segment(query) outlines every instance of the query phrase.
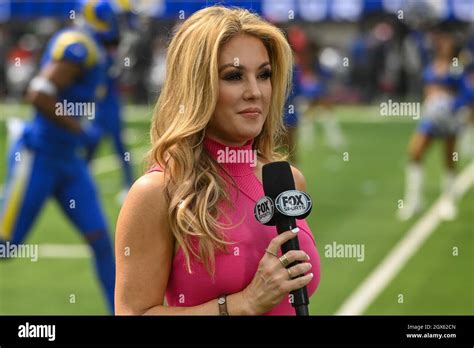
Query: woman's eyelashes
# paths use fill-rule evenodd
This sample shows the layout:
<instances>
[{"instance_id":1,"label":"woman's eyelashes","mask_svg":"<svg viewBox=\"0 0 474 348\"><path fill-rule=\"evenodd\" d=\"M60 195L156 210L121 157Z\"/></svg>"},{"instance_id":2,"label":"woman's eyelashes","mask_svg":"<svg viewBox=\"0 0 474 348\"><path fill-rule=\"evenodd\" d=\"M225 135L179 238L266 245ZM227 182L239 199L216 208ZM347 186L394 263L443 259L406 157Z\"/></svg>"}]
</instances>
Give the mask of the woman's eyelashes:
<instances>
[{"instance_id":1,"label":"woman's eyelashes","mask_svg":"<svg viewBox=\"0 0 474 348\"><path fill-rule=\"evenodd\" d=\"M242 80L243 76L242 72L238 71L234 71L228 73L223 76L223 79L227 81L237 81ZM264 69L258 76L259 79L263 80L267 80L272 77L271 76L272 74L270 69Z\"/></svg>"},{"instance_id":2,"label":"woman's eyelashes","mask_svg":"<svg viewBox=\"0 0 474 348\"><path fill-rule=\"evenodd\" d=\"M263 79L266 80L271 78L272 74L271 70L269 69L264 69L261 75L259 76Z\"/></svg>"},{"instance_id":3,"label":"woman's eyelashes","mask_svg":"<svg viewBox=\"0 0 474 348\"><path fill-rule=\"evenodd\" d=\"M233 71L235 72L231 72L224 75L223 79L227 81L234 81L241 80L242 78L242 73L238 71Z\"/></svg>"}]
</instances>

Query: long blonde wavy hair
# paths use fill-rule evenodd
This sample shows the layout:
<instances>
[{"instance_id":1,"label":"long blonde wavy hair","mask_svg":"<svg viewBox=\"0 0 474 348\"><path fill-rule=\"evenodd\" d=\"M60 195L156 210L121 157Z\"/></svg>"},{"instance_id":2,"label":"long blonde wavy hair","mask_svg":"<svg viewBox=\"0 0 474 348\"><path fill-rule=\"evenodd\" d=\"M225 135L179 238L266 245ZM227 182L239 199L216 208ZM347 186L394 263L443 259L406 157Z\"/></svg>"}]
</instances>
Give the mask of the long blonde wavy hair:
<instances>
[{"instance_id":1,"label":"long blonde wavy hair","mask_svg":"<svg viewBox=\"0 0 474 348\"><path fill-rule=\"evenodd\" d=\"M260 39L267 49L272 70L271 82L272 91L270 108L261 132L254 140L253 148L261 159L272 161L283 157L275 151L285 130L283 123L283 108L290 89L293 63L293 54L284 34L277 28L245 9L214 6L196 12L184 22L174 35L168 47L166 63L166 78L154 110L150 132L152 147L148 156L149 165L158 164L164 171L166 183L166 198L168 206L168 222L176 241L182 249L186 258L187 270L191 273L191 255L203 263L210 274L215 274L215 251L226 251L227 242L224 232L230 225L223 222L218 206L222 202L231 203L226 185L230 182L222 175L222 167L203 149L203 140L206 128L214 112L218 97L218 57L221 47L232 38L241 34L251 35ZM198 239L198 251L193 244L192 238Z\"/></svg>"}]
</instances>

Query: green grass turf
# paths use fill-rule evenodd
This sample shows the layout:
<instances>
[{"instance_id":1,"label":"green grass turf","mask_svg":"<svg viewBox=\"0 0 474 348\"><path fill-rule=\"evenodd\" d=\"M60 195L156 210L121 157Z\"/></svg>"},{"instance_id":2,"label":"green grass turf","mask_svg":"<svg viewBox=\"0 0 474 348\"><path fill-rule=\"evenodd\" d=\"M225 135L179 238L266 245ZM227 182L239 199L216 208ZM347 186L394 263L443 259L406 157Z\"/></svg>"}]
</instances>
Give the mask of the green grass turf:
<instances>
[{"instance_id":1,"label":"green grass turf","mask_svg":"<svg viewBox=\"0 0 474 348\"><path fill-rule=\"evenodd\" d=\"M352 292L378 264L417 219L401 224L395 217L398 199L403 198L404 169L406 159L405 148L414 126L410 121L395 122L391 119L375 123L351 122L350 113L354 120L374 112L369 108L340 108L337 115L344 120L342 127L348 141L347 147L336 152L325 147L322 132L317 132L317 140L315 149L300 152L300 167L308 180L308 190L312 195L315 202L315 207L308 221L315 235L321 259L321 282L318 290L311 300L310 310L312 314L333 314ZM425 183L426 203L427 207L438 197L442 170L440 144L435 144L427 154ZM325 257L325 246L334 243L363 244L365 248L365 260L361 263L352 258L333 258ZM455 269L454 273L459 277L453 286L459 289L463 288L461 280L472 282L472 263L466 262L467 269ZM431 297L424 294L432 291L430 286L417 289L420 299L426 299L428 304L433 303ZM463 214L458 219L459 228L467 230L469 225L469 215ZM447 298L443 305L438 307L440 313L451 314L450 302ZM420 314L419 306L404 306L406 314ZM385 307L386 303L379 303L377 313L390 313ZM472 252L472 239L465 242L464 247ZM467 287L460 297L467 298L472 292ZM350 161L343 161L343 152L348 152ZM438 253L434 253L426 259L439 259ZM472 215L472 197L467 199L470 204ZM456 291L445 296L456 296ZM449 231L452 227L446 226Z\"/></svg>"},{"instance_id":2,"label":"green grass turf","mask_svg":"<svg viewBox=\"0 0 474 348\"><path fill-rule=\"evenodd\" d=\"M384 315L388 314L405 315L419 314L428 315L472 315L474 311L474 285L472 252L473 248L474 236L473 212L474 208L474 190L472 187L459 204L458 219L452 222L443 222L434 232L427 241L407 264L399 275L395 277L388 287L368 309L366 314ZM399 303L399 294L403 295L403 302Z\"/></svg>"},{"instance_id":3,"label":"green grass turf","mask_svg":"<svg viewBox=\"0 0 474 348\"><path fill-rule=\"evenodd\" d=\"M396 220L397 201L403 197L403 188L406 145L415 125L411 120L392 118L378 119L375 107L339 107L336 112L347 140L347 146L337 152L326 147L320 126L315 129L316 141L313 148L300 149L298 168L306 175L308 190L314 199L315 207L308 220L316 239L321 259L322 274L320 287L311 299L310 312L315 315L332 314L403 236L417 219L402 223ZM368 314L445 314L474 313L472 305L472 228L473 190L461 201L459 218L454 222L442 224L389 286L368 310ZM89 259L40 259L36 263L19 259L0 263L0 314L106 314L105 304ZM54 201L49 201L28 237L27 243L56 243L73 244L82 243L81 237L64 217ZM114 197L121 187L121 172L117 170L95 175L103 204L113 234L119 209ZM427 208L438 197L440 177L442 170L440 144L435 144L426 157L426 198ZM135 149L148 146L148 125L146 118L137 121L134 116L151 116L151 108L130 106L126 108L127 128L140 135L130 147ZM363 262L350 259L327 258L324 246L333 242L365 245L365 258ZM0 183L5 179L5 125L0 120ZM104 142L99 149L97 156L108 156L113 152L110 144ZM142 172L142 157L132 158L136 176ZM18 116L28 116L29 110L26 106L14 109ZM451 248L458 245L460 250L459 257L452 257ZM397 304L398 293L404 294L405 304ZM349 152L349 161L343 161L343 152ZM12 106L6 106L4 111L12 113ZM75 295L75 303L69 303L71 294ZM442 275L444 282L438 281Z\"/></svg>"}]
</instances>

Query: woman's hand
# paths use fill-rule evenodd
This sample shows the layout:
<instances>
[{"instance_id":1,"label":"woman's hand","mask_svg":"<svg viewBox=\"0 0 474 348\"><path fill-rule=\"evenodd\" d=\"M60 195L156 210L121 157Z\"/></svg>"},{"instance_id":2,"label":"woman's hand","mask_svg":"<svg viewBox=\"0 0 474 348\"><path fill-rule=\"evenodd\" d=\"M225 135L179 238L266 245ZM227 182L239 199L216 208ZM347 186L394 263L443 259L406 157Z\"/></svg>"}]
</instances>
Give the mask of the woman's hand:
<instances>
[{"instance_id":1,"label":"woman's hand","mask_svg":"<svg viewBox=\"0 0 474 348\"><path fill-rule=\"evenodd\" d=\"M285 296L292 291L301 288L309 283L313 276L312 272L301 277L295 278L300 275L304 274L310 270L309 256L303 250L291 250L285 254L290 264L296 261L301 261L301 263L286 269L283 265L279 258L275 256L282 245L289 240L296 237L297 233L286 231L271 240L266 253L260 261L257 271L252 281L242 292L243 297L247 300L255 315L259 315L268 312L282 301Z\"/></svg>"}]
</instances>

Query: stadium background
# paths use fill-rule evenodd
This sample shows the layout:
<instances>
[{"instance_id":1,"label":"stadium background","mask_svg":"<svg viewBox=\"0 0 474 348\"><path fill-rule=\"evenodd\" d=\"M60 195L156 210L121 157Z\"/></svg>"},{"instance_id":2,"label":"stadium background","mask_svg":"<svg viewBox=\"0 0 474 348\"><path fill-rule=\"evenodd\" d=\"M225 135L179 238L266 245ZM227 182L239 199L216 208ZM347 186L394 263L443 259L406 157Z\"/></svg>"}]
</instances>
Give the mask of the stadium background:
<instances>
[{"instance_id":1,"label":"stadium background","mask_svg":"<svg viewBox=\"0 0 474 348\"><path fill-rule=\"evenodd\" d=\"M297 165L307 178L308 190L316 205L308 221L314 232L322 262L321 286L311 300L310 310L313 315L335 314L404 238L438 199L442 165L440 144L435 144L427 156L425 183L426 206L423 212L407 222L396 220L397 201L403 197L407 142L417 122L409 117L381 117L380 103L392 99L398 101L420 101L422 59L413 54L415 27L444 21L459 35L466 46L473 35L474 3L462 0L402 1L342 0L312 1L275 0L271 1L223 1L219 3L251 8L286 30L296 25L305 32L313 47L313 58L332 72L328 81L329 97L334 106L331 113L339 122L345 142L336 148L328 146L324 123L310 118L307 114L298 138L299 149ZM414 242L403 247L413 253L397 272L384 271L393 275L384 286L372 279L365 291L380 290L355 314L474 314L473 237L474 190L470 186L458 203L459 214L455 220L435 225L425 241L414 247ZM40 260L18 259L0 263L0 314L106 314L105 304L91 267L89 252L79 236L52 200L42 212L25 243L39 245ZM140 14L140 32L127 32L121 48L124 65L121 76L121 90L124 104L125 138L129 147L136 178L144 171L143 157L149 146L148 133L150 118L163 76L164 51L172 29L181 14L187 16L214 1L143 1L136 11ZM14 1L0 1L0 183L6 182L7 120L13 117L28 119L32 115L31 107L23 103L22 94L34 73L45 42L57 29L70 23L71 11L78 7L75 1ZM110 143L105 141L101 145L92 167L112 232L120 207L116 197L121 188L121 170ZM331 258L325 255L326 248L334 243L364 245L365 255L362 263L351 257ZM459 172L469 167L473 152L459 156ZM14 65L19 56L22 64Z\"/></svg>"}]
</instances>

